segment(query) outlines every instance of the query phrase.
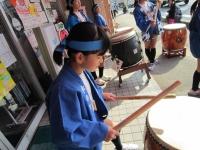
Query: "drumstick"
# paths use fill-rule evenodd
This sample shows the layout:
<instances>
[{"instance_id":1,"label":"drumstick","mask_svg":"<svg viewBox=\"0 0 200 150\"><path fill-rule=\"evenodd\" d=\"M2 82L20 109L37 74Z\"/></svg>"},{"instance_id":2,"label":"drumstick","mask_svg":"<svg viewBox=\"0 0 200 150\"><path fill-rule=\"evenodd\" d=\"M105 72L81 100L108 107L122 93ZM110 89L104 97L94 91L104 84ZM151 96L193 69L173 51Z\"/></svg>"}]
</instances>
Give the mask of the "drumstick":
<instances>
[{"instance_id":1,"label":"drumstick","mask_svg":"<svg viewBox=\"0 0 200 150\"><path fill-rule=\"evenodd\" d=\"M175 81L174 83L164 90L159 94L151 99L151 100L136 111L123 120L114 127L114 129L119 131L119 130L125 126L137 117L143 113L157 102L167 95L167 94L173 90L179 85L182 83L179 81Z\"/></svg>"},{"instance_id":2,"label":"drumstick","mask_svg":"<svg viewBox=\"0 0 200 150\"><path fill-rule=\"evenodd\" d=\"M155 97L156 96L150 95L142 95L144 96L140 95L142 96L117 96L116 99L119 100L134 100L147 99L151 99ZM176 95L174 94L169 94L164 97L162 98L167 99L172 98L176 98Z\"/></svg>"}]
</instances>

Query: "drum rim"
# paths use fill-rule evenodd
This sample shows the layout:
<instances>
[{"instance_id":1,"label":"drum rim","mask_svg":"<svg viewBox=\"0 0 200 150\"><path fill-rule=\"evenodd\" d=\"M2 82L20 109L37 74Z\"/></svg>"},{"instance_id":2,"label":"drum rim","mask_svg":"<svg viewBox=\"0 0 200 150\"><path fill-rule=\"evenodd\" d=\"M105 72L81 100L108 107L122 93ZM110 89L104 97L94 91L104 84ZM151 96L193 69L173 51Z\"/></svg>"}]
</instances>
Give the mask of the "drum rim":
<instances>
[{"instance_id":1,"label":"drum rim","mask_svg":"<svg viewBox=\"0 0 200 150\"><path fill-rule=\"evenodd\" d=\"M144 61L144 59L142 55L141 56L142 58L136 63L132 65L125 67L119 68L122 69L128 69L129 68L137 65L143 61Z\"/></svg>"},{"instance_id":2,"label":"drum rim","mask_svg":"<svg viewBox=\"0 0 200 150\"><path fill-rule=\"evenodd\" d=\"M162 140L164 139L159 138L155 133L151 127L149 123L149 116L148 118L149 114L149 111L146 118L146 125L147 131L145 132L149 132L150 135L153 139L154 140L160 144L161 145L168 150L180 150L176 148L169 144L164 141Z\"/></svg>"},{"instance_id":3,"label":"drum rim","mask_svg":"<svg viewBox=\"0 0 200 150\"><path fill-rule=\"evenodd\" d=\"M135 32L133 35L130 36L119 41L113 42L111 38L111 42L112 44L116 44L121 43L130 39L134 37L136 37L136 32L136 31L132 30L134 31L129 32L128 34L132 33L130 32ZM117 37L113 38L114 39Z\"/></svg>"},{"instance_id":4,"label":"drum rim","mask_svg":"<svg viewBox=\"0 0 200 150\"><path fill-rule=\"evenodd\" d=\"M163 29L166 30L172 30L185 29L187 28L186 24L182 23L176 23L176 24L183 25L185 26L180 28L174 29L168 29L164 28L167 26L171 26L175 24L169 24L163 26Z\"/></svg>"}]
</instances>

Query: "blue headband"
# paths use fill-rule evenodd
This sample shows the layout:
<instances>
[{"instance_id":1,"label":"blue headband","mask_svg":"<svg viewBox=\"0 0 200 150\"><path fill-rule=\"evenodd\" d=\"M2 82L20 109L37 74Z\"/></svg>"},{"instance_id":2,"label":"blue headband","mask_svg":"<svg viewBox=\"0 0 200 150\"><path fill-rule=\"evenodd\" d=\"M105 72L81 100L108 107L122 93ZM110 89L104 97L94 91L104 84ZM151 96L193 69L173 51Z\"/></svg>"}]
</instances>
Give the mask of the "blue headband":
<instances>
[{"instance_id":1,"label":"blue headband","mask_svg":"<svg viewBox=\"0 0 200 150\"><path fill-rule=\"evenodd\" d=\"M102 40L92 41L69 41L65 40L61 42L59 46L54 50L56 51L63 52L66 46L75 50L80 51L88 52L89 51L94 51L103 49L103 42Z\"/></svg>"}]
</instances>

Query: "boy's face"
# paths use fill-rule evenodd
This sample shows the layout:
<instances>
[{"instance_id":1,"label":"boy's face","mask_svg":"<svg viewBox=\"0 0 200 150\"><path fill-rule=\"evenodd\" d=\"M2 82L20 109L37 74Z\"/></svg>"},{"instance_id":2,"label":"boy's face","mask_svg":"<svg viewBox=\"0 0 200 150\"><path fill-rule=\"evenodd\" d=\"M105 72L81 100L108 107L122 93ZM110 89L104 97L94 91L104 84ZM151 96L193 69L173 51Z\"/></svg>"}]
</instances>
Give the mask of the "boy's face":
<instances>
[{"instance_id":1,"label":"boy's face","mask_svg":"<svg viewBox=\"0 0 200 150\"><path fill-rule=\"evenodd\" d=\"M86 56L83 57L85 57L84 62L84 68L85 68L91 71L92 72L96 70L99 66L102 62L103 64L103 56L102 56L97 53L98 54L90 54Z\"/></svg>"}]
</instances>

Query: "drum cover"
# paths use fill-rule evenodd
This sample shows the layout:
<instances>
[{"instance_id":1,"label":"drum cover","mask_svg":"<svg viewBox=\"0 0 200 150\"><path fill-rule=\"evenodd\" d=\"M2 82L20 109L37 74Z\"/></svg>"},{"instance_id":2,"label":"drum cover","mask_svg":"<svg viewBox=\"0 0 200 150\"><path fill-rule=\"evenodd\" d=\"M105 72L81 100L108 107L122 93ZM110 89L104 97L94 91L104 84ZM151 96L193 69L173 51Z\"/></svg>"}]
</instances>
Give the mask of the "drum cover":
<instances>
[{"instance_id":1,"label":"drum cover","mask_svg":"<svg viewBox=\"0 0 200 150\"><path fill-rule=\"evenodd\" d=\"M200 102L199 98L190 97L186 96L180 96L175 99L166 99L159 102L152 107L149 112L147 118L147 124L150 131L151 134L152 132L153 137L159 144L163 145L168 149L173 150L171 149L188 150L196 150L200 149L199 143L200 129L200 121L199 117L200 111Z\"/></svg>"}]
</instances>

